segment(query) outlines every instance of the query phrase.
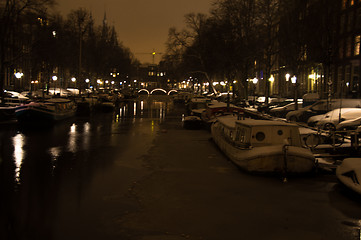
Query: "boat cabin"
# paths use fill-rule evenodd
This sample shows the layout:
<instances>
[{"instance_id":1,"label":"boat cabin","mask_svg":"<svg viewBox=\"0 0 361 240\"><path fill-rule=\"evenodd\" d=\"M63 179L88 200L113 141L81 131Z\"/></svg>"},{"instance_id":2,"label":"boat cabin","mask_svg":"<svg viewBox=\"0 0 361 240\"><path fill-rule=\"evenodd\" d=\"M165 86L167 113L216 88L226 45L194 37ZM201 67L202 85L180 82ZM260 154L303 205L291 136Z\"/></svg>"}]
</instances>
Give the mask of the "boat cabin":
<instances>
[{"instance_id":1,"label":"boat cabin","mask_svg":"<svg viewBox=\"0 0 361 240\"><path fill-rule=\"evenodd\" d=\"M222 125L224 135L227 140L237 146L242 147L255 147L275 145L283 145L302 146L299 130L298 126L291 124L282 122L266 120L256 120L252 119L238 120L233 120L229 118L224 119L219 121Z\"/></svg>"}]
</instances>

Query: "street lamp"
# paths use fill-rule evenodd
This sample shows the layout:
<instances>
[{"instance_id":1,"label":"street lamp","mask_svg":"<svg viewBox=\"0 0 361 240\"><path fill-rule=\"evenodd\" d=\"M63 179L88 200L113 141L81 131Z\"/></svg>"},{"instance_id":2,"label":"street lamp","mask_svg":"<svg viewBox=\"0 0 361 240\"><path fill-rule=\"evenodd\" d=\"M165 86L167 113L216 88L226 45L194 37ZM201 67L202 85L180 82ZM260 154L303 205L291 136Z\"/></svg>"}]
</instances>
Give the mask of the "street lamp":
<instances>
[{"instance_id":1,"label":"street lamp","mask_svg":"<svg viewBox=\"0 0 361 240\"><path fill-rule=\"evenodd\" d=\"M274 90L274 83L275 79L273 75L271 75L269 79L269 82L268 87L269 85L268 92L268 96L272 95Z\"/></svg>"},{"instance_id":2,"label":"street lamp","mask_svg":"<svg viewBox=\"0 0 361 240\"><path fill-rule=\"evenodd\" d=\"M54 83L54 91L53 95L57 94L56 93L56 82L58 78L56 78L58 77L54 75L53 77L52 75L52 79Z\"/></svg>"},{"instance_id":3,"label":"street lamp","mask_svg":"<svg viewBox=\"0 0 361 240\"><path fill-rule=\"evenodd\" d=\"M14 74L17 79L20 79L24 74L21 72L18 72L14 73Z\"/></svg>"},{"instance_id":4,"label":"street lamp","mask_svg":"<svg viewBox=\"0 0 361 240\"><path fill-rule=\"evenodd\" d=\"M87 86L87 90L86 90L87 92L90 87L89 84L90 83L90 79L86 78L88 79L85 79L86 84Z\"/></svg>"},{"instance_id":5,"label":"street lamp","mask_svg":"<svg viewBox=\"0 0 361 240\"><path fill-rule=\"evenodd\" d=\"M30 83L30 92L32 92L32 91L37 89L36 84L38 84L38 80L32 80Z\"/></svg>"},{"instance_id":6,"label":"street lamp","mask_svg":"<svg viewBox=\"0 0 361 240\"><path fill-rule=\"evenodd\" d=\"M297 89L298 85L297 81L297 77L294 75L291 79L291 81L294 86L294 96L295 110L298 110L298 104Z\"/></svg>"},{"instance_id":7,"label":"street lamp","mask_svg":"<svg viewBox=\"0 0 361 240\"><path fill-rule=\"evenodd\" d=\"M74 77L72 77L71 80L73 84L73 87L76 88L76 78Z\"/></svg>"},{"instance_id":8,"label":"street lamp","mask_svg":"<svg viewBox=\"0 0 361 240\"><path fill-rule=\"evenodd\" d=\"M15 78L18 80L19 80L19 87L21 87L22 86L21 79L22 78L24 74L21 72L18 72L14 73ZM14 87L16 88L17 82L16 80L14 83Z\"/></svg>"},{"instance_id":9,"label":"street lamp","mask_svg":"<svg viewBox=\"0 0 361 240\"><path fill-rule=\"evenodd\" d=\"M259 79L255 78L253 79L252 80L253 84L253 88L254 100L254 108L256 105L256 86L258 82L258 80Z\"/></svg>"},{"instance_id":10,"label":"street lamp","mask_svg":"<svg viewBox=\"0 0 361 240\"><path fill-rule=\"evenodd\" d=\"M290 74L288 72L285 76L286 80L287 83L290 79Z\"/></svg>"},{"instance_id":11,"label":"street lamp","mask_svg":"<svg viewBox=\"0 0 361 240\"><path fill-rule=\"evenodd\" d=\"M294 75L291 79L292 84L296 84L297 82L297 77L295 76Z\"/></svg>"}]
</instances>

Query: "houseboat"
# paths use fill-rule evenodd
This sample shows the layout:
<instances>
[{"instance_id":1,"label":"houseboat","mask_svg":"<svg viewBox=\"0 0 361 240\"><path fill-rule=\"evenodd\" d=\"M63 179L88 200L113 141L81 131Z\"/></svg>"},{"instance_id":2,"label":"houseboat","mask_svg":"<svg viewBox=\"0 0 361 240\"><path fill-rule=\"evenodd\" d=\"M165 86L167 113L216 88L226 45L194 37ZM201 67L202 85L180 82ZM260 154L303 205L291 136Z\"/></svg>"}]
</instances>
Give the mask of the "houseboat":
<instances>
[{"instance_id":1,"label":"houseboat","mask_svg":"<svg viewBox=\"0 0 361 240\"><path fill-rule=\"evenodd\" d=\"M75 115L76 111L76 104L72 101L68 99L57 98L50 99L38 102L31 102L28 104L23 105L16 108L15 113L17 120L22 123L28 123L53 122L69 118Z\"/></svg>"},{"instance_id":2,"label":"houseboat","mask_svg":"<svg viewBox=\"0 0 361 240\"><path fill-rule=\"evenodd\" d=\"M315 160L314 156L310 150L302 145L298 126L292 124L279 121L249 119L239 120L232 115L227 117L219 117L216 122L212 124L211 129L213 140L219 147L229 158L233 162L242 169L250 172L269 173L275 172L284 173L302 173L311 172L315 166Z\"/></svg>"}]
</instances>

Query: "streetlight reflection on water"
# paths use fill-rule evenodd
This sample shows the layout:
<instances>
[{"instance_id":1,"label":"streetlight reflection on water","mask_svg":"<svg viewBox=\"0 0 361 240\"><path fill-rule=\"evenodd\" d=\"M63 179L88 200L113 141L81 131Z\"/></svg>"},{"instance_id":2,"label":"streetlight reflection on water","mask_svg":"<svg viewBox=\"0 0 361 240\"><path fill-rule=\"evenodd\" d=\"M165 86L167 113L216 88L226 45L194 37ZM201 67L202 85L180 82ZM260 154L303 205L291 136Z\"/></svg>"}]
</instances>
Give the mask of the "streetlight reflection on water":
<instances>
[{"instance_id":1,"label":"streetlight reflection on water","mask_svg":"<svg viewBox=\"0 0 361 240\"><path fill-rule=\"evenodd\" d=\"M13 137L12 142L13 140L14 149L14 153L13 155L15 163L15 178L16 182L18 182L20 181L19 176L20 178L20 171L22 163L24 159L25 153L23 148L25 144L25 137L23 134L19 133L17 135Z\"/></svg>"},{"instance_id":2,"label":"streetlight reflection on water","mask_svg":"<svg viewBox=\"0 0 361 240\"><path fill-rule=\"evenodd\" d=\"M70 128L69 134L68 149L70 152L75 153L77 150L76 140L77 136L76 126L74 123Z\"/></svg>"},{"instance_id":3,"label":"streetlight reflection on water","mask_svg":"<svg viewBox=\"0 0 361 240\"><path fill-rule=\"evenodd\" d=\"M161 121L164 121L169 106L166 102L158 101L136 101L131 104L127 104L119 107L120 108L116 111L117 113L115 117L115 121L118 122L121 120L125 120L127 118L157 118Z\"/></svg>"},{"instance_id":4,"label":"streetlight reflection on water","mask_svg":"<svg viewBox=\"0 0 361 240\"><path fill-rule=\"evenodd\" d=\"M129 124L133 125L138 123L147 128L154 134L158 128L157 125L165 120L166 115L170 107L169 103L160 101L131 101L126 104L122 104L114 113L113 118L108 118L110 122L104 122L107 115L97 114L100 120L95 122L91 118L86 121L76 121L70 124L62 123L57 124L49 130L17 132L11 138L11 143L13 146L12 156L14 164L14 176L16 183L20 184L21 178L21 169L24 161L31 162L36 160L32 153L38 154L37 151L43 151L44 155L40 154L39 156L48 156L53 172L58 165L58 162L64 154L68 153L75 155L81 151L94 151L93 147L97 148L97 140L100 135L106 135L104 131L119 132L119 129L130 129ZM107 128L107 124L111 127Z\"/></svg>"}]
</instances>

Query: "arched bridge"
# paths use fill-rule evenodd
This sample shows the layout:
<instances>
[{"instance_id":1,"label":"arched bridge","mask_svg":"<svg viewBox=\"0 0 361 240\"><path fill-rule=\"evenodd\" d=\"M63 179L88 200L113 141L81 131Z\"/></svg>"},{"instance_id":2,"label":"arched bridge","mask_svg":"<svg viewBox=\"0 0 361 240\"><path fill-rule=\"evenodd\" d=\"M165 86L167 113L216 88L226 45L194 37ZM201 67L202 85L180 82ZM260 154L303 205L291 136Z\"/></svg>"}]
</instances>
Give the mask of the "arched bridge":
<instances>
[{"instance_id":1,"label":"arched bridge","mask_svg":"<svg viewBox=\"0 0 361 240\"><path fill-rule=\"evenodd\" d=\"M176 94L178 91L174 89L168 90L160 88L156 88L151 90L149 90L145 88L144 89L140 89L138 92L138 94L156 95L169 95Z\"/></svg>"}]
</instances>

